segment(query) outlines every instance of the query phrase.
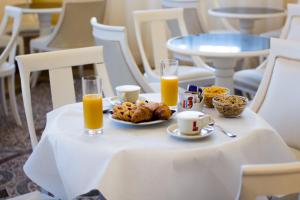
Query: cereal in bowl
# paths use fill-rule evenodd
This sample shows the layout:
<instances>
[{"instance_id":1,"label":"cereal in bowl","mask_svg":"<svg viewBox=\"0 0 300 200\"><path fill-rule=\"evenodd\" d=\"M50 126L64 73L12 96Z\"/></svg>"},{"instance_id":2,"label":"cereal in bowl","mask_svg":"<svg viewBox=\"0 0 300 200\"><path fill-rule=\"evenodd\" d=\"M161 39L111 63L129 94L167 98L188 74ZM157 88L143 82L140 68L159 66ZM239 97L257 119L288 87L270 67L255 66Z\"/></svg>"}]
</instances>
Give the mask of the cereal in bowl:
<instances>
[{"instance_id":1,"label":"cereal in bowl","mask_svg":"<svg viewBox=\"0 0 300 200\"><path fill-rule=\"evenodd\" d=\"M213 104L214 106L218 111L220 113L225 117L237 117L241 115L247 104L248 100L246 97L244 97L236 95L221 95L213 98Z\"/></svg>"},{"instance_id":2,"label":"cereal in bowl","mask_svg":"<svg viewBox=\"0 0 300 200\"><path fill-rule=\"evenodd\" d=\"M220 95L230 94L229 93L229 89L224 87L221 87L213 85L214 86L208 87L203 88L203 90L204 102L207 107L211 108L215 107L214 106L212 102L212 99L217 96Z\"/></svg>"}]
</instances>

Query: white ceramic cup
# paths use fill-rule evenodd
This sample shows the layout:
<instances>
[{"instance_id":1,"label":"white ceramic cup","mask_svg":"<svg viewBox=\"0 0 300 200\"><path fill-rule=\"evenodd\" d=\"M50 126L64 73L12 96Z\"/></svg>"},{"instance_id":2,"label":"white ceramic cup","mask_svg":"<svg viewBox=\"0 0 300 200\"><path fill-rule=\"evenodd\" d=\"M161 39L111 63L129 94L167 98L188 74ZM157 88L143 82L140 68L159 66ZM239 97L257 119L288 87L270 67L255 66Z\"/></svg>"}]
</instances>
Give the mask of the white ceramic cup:
<instances>
[{"instance_id":1,"label":"white ceramic cup","mask_svg":"<svg viewBox=\"0 0 300 200\"><path fill-rule=\"evenodd\" d=\"M202 128L203 128L213 121L213 120L210 115L205 115L204 113L196 111L184 111L179 113L178 113L176 117L177 117L177 123L180 133L187 135L192 135L199 134Z\"/></svg>"},{"instance_id":2,"label":"white ceramic cup","mask_svg":"<svg viewBox=\"0 0 300 200\"><path fill-rule=\"evenodd\" d=\"M116 90L117 95L120 102L130 102L134 103L138 100L140 92L140 87L136 85L121 85L123 86L118 86L115 88Z\"/></svg>"}]
</instances>

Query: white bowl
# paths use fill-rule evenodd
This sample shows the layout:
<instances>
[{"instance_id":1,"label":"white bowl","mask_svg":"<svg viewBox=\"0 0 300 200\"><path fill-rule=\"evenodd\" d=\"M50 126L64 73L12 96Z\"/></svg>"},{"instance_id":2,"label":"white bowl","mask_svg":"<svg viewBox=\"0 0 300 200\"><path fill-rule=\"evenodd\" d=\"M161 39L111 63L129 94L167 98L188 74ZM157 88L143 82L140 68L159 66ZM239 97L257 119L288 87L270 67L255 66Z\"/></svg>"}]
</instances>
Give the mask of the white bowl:
<instances>
[{"instance_id":1,"label":"white bowl","mask_svg":"<svg viewBox=\"0 0 300 200\"><path fill-rule=\"evenodd\" d=\"M138 100L141 88L139 86L135 85L123 85L121 86L117 86L115 89L120 102L130 102L134 103Z\"/></svg>"}]
</instances>

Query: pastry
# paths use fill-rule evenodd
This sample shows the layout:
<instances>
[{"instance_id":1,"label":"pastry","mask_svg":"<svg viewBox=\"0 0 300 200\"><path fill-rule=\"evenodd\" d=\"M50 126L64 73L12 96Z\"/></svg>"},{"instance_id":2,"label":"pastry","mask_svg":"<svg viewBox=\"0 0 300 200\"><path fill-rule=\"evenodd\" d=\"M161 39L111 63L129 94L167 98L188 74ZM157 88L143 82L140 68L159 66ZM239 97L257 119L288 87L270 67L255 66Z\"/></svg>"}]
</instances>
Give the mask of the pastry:
<instances>
[{"instance_id":1,"label":"pastry","mask_svg":"<svg viewBox=\"0 0 300 200\"><path fill-rule=\"evenodd\" d=\"M149 108L152 112L156 112L154 111L161 105L158 103L148 103L144 105L146 106L145 107Z\"/></svg>"},{"instance_id":2,"label":"pastry","mask_svg":"<svg viewBox=\"0 0 300 200\"><path fill-rule=\"evenodd\" d=\"M156 119L163 120L167 120L171 117L172 113L172 112L168 106L164 104L159 104L159 106L155 109L154 114L154 118Z\"/></svg>"},{"instance_id":3,"label":"pastry","mask_svg":"<svg viewBox=\"0 0 300 200\"><path fill-rule=\"evenodd\" d=\"M134 122L132 123L144 122L154 120L167 120L171 117L172 113L172 112L167 105L160 103L148 103L144 102L140 104L134 104L129 102L125 102L120 105L117 105L113 107L113 112L112 116L113 118L125 121Z\"/></svg>"},{"instance_id":4,"label":"pastry","mask_svg":"<svg viewBox=\"0 0 300 200\"><path fill-rule=\"evenodd\" d=\"M140 122L149 121L151 120L153 116L153 112L150 109L143 105L142 105L138 107L133 114L131 121L131 122L136 123Z\"/></svg>"}]
</instances>

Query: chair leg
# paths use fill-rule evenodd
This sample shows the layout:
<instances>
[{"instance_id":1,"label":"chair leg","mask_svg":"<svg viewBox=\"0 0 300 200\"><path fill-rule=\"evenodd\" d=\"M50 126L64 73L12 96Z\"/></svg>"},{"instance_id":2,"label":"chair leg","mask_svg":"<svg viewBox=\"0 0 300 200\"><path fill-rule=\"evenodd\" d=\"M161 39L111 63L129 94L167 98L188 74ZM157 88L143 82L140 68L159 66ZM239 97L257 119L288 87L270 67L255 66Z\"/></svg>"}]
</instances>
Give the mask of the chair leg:
<instances>
[{"instance_id":1,"label":"chair leg","mask_svg":"<svg viewBox=\"0 0 300 200\"><path fill-rule=\"evenodd\" d=\"M19 115L16 101L15 90L15 75L13 75L8 77L8 85L9 95L10 103L12 111L12 113L16 121L17 125L22 126L22 123Z\"/></svg>"},{"instance_id":2,"label":"chair leg","mask_svg":"<svg viewBox=\"0 0 300 200\"><path fill-rule=\"evenodd\" d=\"M24 41L22 37L19 37L18 40L18 51L19 55L24 55L25 54Z\"/></svg>"},{"instance_id":3,"label":"chair leg","mask_svg":"<svg viewBox=\"0 0 300 200\"><path fill-rule=\"evenodd\" d=\"M0 78L1 92L1 96L2 104L4 111L4 112L6 116L8 115L8 111L6 99L5 83L5 78L3 77L4 78Z\"/></svg>"}]
</instances>

